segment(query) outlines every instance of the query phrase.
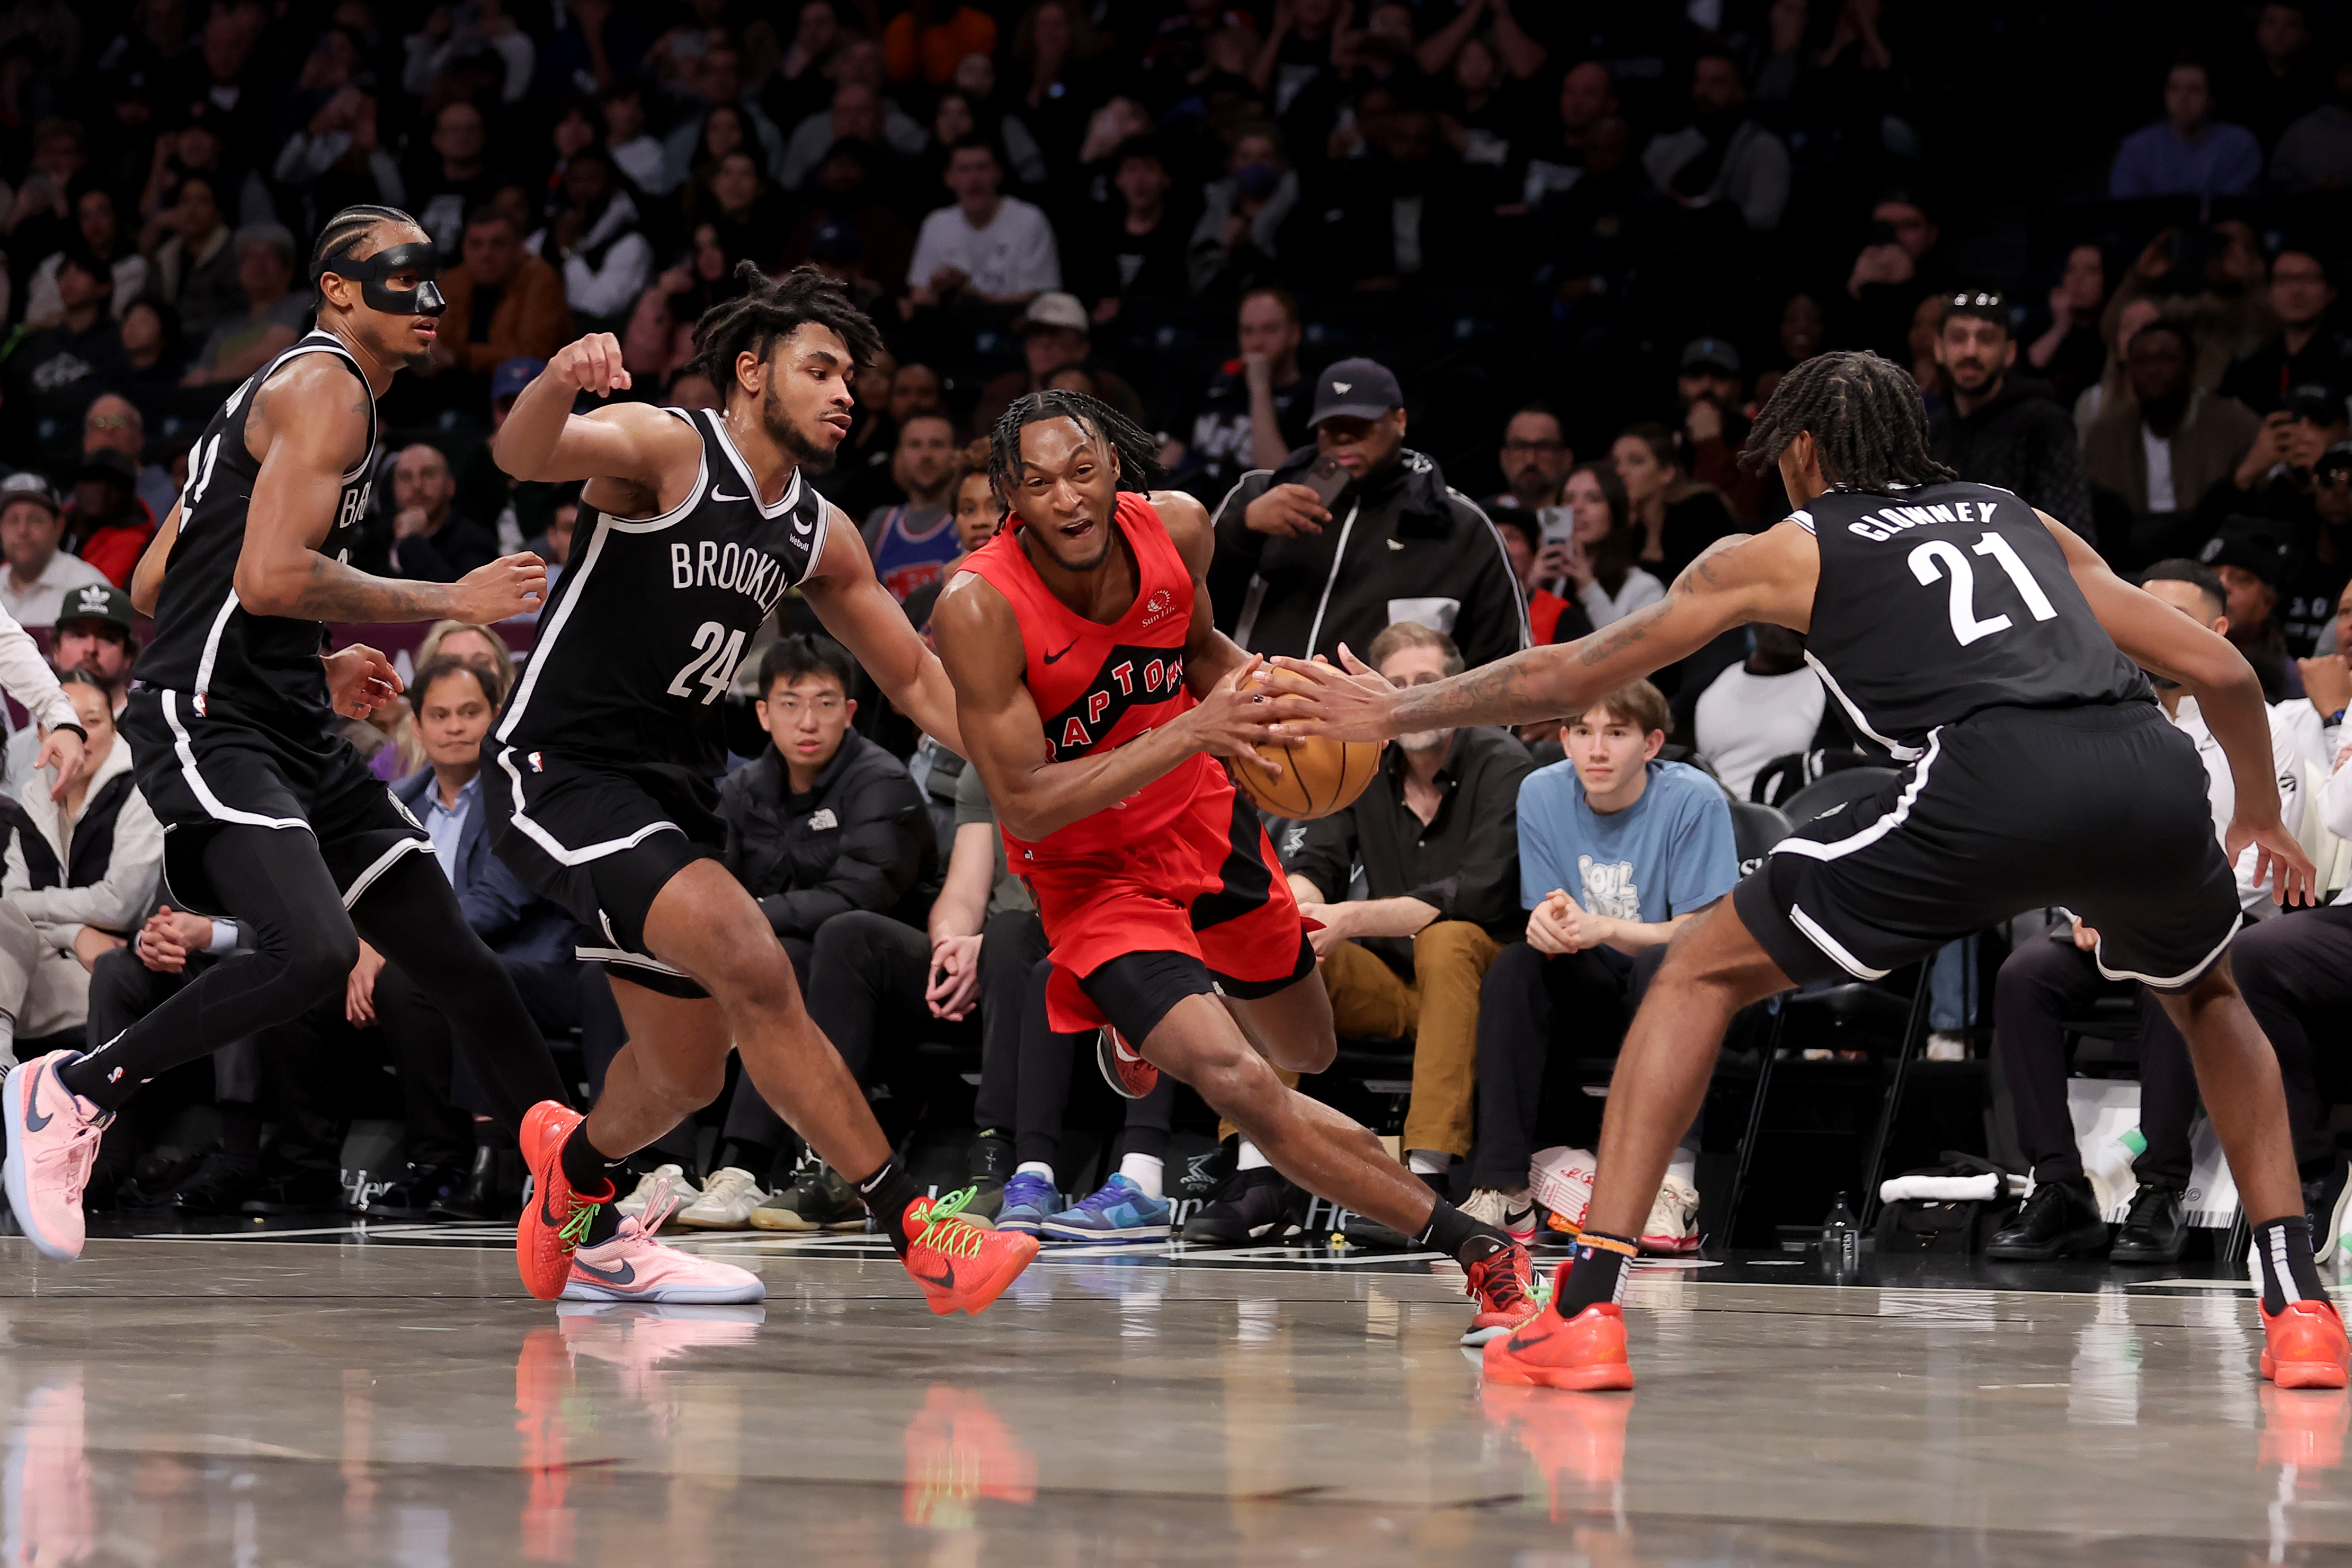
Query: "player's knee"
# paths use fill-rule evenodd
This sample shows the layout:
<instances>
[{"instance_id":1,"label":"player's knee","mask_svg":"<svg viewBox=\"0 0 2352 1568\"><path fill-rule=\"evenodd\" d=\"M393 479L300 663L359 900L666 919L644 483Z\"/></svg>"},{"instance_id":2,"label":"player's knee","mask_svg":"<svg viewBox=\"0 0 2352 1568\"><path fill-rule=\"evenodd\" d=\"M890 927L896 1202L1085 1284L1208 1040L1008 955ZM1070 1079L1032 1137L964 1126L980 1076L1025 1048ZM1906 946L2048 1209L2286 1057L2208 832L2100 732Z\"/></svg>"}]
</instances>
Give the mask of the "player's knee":
<instances>
[{"instance_id":1,"label":"player's knee","mask_svg":"<svg viewBox=\"0 0 2352 1568\"><path fill-rule=\"evenodd\" d=\"M1283 1041L1282 1059L1276 1065L1302 1075L1318 1074L1329 1068L1337 1059L1338 1047L1335 1027L1327 1020L1318 1031L1308 1032L1302 1037Z\"/></svg>"},{"instance_id":2,"label":"player's knee","mask_svg":"<svg viewBox=\"0 0 2352 1568\"><path fill-rule=\"evenodd\" d=\"M307 921L286 932L277 944L281 964L281 984L308 1001L334 994L345 984L359 958L359 938L348 920Z\"/></svg>"},{"instance_id":3,"label":"player's knee","mask_svg":"<svg viewBox=\"0 0 2352 1568\"><path fill-rule=\"evenodd\" d=\"M1191 1083L1206 1104L1223 1118L1244 1126L1255 1123L1272 1098L1285 1092L1283 1084L1265 1060L1245 1045L1237 1041L1230 1047L1221 1046L1203 1053L1192 1069Z\"/></svg>"},{"instance_id":4,"label":"player's knee","mask_svg":"<svg viewBox=\"0 0 2352 1568\"><path fill-rule=\"evenodd\" d=\"M714 944L697 970L698 977L730 1008L755 1009L767 1014L788 1016L801 1010L802 999L789 956L772 932L763 930L730 933Z\"/></svg>"}]
</instances>

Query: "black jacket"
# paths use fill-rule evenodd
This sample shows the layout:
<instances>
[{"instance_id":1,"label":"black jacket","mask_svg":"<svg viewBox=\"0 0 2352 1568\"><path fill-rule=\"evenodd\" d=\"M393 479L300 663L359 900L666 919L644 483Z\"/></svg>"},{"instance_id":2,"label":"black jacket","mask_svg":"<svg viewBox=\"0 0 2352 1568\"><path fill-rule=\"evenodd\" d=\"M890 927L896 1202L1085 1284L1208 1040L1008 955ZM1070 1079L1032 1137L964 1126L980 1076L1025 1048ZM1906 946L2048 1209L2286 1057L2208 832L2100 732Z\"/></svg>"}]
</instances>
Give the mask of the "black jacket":
<instances>
[{"instance_id":1,"label":"black jacket","mask_svg":"<svg viewBox=\"0 0 2352 1568\"><path fill-rule=\"evenodd\" d=\"M757 900L778 936L811 939L825 919L853 910L876 910L921 924L939 883L937 841L928 810L904 765L880 746L852 731L807 795L790 795L787 765L772 747L728 778L721 788L720 814L727 826L725 865Z\"/></svg>"},{"instance_id":2,"label":"black jacket","mask_svg":"<svg viewBox=\"0 0 2352 1568\"><path fill-rule=\"evenodd\" d=\"M1279 469L1245 472L1215 513L1216 548L1207 578L1218 626L1248 651L1306 657L1318 653L1335 658L1339 642L1365 658L1372 638L1395 619L1420 620L1451 635L1468 664L1476 667L1528 646L1526 605L1500 537L1479 507L1447 486L1434 460L1408 447L1387 471L1339 492L1331 521L1318 533L1277 539L1245 527L1245 507L1273 485L1301 481L1317 453L1308 446L1292 452Z\"/></svg>"},{"instance_id":3,"label":"black jacket","mask_svg":"<svg viewBox=\"0 0 2352 1568\"><path fill-rule=\"evenodd\" d=\"M2047 383L2011 374L1992 399L1963 418L1949 399L1939 405L1929 417L1930 455L1956 471L1959 479L2003 488L2075 531L2092 529L2088 484L2082 465L2078 433L2070 414L2057 403Z\"/></svg>"}]
</instances>

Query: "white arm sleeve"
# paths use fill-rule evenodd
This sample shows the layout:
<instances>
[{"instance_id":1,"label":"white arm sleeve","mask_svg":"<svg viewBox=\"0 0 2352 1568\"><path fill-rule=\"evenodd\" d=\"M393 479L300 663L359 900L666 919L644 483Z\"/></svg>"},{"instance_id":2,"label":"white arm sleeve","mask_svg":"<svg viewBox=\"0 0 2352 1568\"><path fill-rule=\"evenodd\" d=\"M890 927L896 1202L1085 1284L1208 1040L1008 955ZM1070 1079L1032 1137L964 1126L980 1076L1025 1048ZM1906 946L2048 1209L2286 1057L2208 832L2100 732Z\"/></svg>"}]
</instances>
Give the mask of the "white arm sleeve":
<instances>
[{"instance_id":1,"label":"white arm sleeve","mask_svg":"<svg viewBox=\"0 0 2352 1568\"><path fill-rule=\"evenodd\" d=\"M29 634L5 611L0 611L0 688L25 708L43 726L65 724L79 729L79 719Z\"/></svg>"}]
</instances>

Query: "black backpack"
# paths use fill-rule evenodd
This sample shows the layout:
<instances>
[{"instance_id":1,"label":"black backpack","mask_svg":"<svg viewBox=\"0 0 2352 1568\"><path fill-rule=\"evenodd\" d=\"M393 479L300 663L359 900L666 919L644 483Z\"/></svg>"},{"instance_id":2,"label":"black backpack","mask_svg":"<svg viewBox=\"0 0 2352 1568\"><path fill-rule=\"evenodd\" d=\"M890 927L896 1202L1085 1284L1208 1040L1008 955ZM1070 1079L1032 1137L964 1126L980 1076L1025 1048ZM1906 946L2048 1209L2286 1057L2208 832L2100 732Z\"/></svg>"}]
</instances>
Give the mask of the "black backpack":
<instances>
[{"instance_id":1,"label":"black backpack","mask_svg":"<svg viewBox=\"0 0 2352 1568\"><path fill-rule=\"evenodd\" d=\"M1903 1199L1884 1205L1874 1228L1876 1248L1880 1255L1933 1253L1972 1255L1981 1252L1990 1237L2019 1212L2022 1200L2007 1195L2005 1179L1999 1195L1990 1200L1954 1200ZM2007 1178L2009 1172L1983 1157L1946 1150L1938 1165L1903 1172L1906 1176L1969 1176L1990 1173Z\"/></svg>"}]
</instances>

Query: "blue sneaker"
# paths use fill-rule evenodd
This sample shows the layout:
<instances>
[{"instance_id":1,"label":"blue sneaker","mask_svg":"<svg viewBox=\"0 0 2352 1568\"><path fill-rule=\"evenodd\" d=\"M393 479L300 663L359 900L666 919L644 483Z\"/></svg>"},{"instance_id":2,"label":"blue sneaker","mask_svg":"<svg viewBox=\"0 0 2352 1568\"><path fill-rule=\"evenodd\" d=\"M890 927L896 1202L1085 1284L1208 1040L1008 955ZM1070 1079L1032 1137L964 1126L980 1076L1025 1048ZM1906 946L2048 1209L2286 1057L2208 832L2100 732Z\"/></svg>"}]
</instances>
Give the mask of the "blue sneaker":
<instances>
[{"instance_id":1,"label":"blue sneaker","mask_svg":"<svg viewBox=\"0 0 2352 1568\"><path fill-rule=\"evenodd\" d=\"M1003 1185L1001 1207L994 1220L995 1229L1037 1234L1045 1220L1056 1212L1062 1198L1054 1183L1033 1173L1016 1173Z\"/></svg>"},{"instance_id":2,"label":"blue sneaker","mask_svg":"<svg viewBox=\"0 0 2352 1568\"><path fill-rule=\"evenodd\" d=\"M1080 1241L1168 1238L1171 1225L1171 1205L1164 1198L1148 1196L1132 1179L1115 1173L1100 1190L1080 1201L1077 1205L1043 1221L1042 1234L1055 1239Z\"/></svg>"}]
</instances>

